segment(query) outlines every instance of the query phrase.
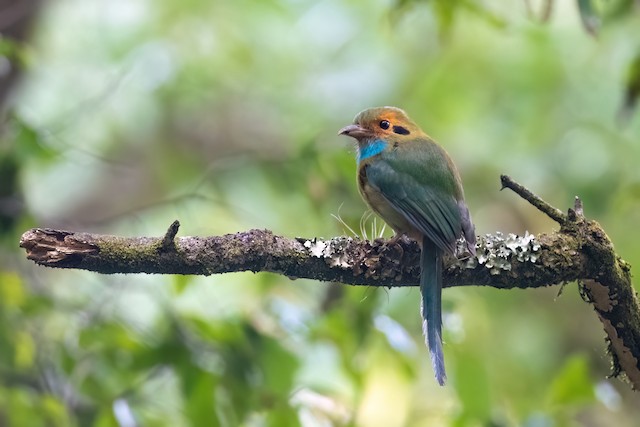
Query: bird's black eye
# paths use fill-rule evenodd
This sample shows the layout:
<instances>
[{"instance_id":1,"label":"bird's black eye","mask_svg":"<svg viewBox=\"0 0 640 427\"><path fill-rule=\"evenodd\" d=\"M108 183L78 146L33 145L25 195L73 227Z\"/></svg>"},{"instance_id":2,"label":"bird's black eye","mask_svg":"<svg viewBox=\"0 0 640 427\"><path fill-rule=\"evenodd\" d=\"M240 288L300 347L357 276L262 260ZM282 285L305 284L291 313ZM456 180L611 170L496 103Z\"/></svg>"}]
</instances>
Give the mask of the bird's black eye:
<instances>
[{"instance_id":1,"label":"bird's black eye","mask_svg":"<svg viewBox=\"0 0 640 427\"><path fill-rule=\"evenodd\" d=\"M389 129L390 125L390 122L386 120L381 120L383 121L380 121L379 125L383 130Z\"/></svg>"}]
</instances>

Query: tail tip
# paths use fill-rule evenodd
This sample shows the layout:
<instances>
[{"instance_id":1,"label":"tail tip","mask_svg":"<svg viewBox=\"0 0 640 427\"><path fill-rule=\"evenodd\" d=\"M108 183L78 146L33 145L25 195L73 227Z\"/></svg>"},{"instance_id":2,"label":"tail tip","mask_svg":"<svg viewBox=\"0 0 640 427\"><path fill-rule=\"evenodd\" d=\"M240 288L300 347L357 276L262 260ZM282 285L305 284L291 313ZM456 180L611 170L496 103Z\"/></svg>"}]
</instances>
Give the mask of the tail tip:
<instances>
[{"instance_id":1,"label":"tail tip","mask_svg":"<svg viewBox=\"0 0 640 427\"><path fill-rule=\"evenodd\" d=\"M444 362L443 358L439 358L435 355L432 355L432 363L434 374L436 380L440 386L444 386L446 382L447 378Z\"/></svg>"}]
</instances>

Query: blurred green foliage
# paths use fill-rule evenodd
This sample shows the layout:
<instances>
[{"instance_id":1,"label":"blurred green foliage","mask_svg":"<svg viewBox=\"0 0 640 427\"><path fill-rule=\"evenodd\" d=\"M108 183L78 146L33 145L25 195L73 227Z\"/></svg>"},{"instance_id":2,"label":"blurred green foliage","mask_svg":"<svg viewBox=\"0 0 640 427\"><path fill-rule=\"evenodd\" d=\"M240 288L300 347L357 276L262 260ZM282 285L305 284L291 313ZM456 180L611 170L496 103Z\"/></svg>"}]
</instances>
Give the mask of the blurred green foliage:
<instances>
[{"instance_id":1,"label":"blurred green foliage","mask_svg":"<svg viewBox=\"0 0 640 427\"><path fill-rule=\"evenodd\" d=\"M559 297L557 288L531 290L449 289L444 293L445 351L451 381L445 389L436 386L421 335L417 289L368 289L288 279L270 274L231 274L209 277L113 276L39 268L26 260L17 245L20 234L32 225L128 235L160 235L176 217L182 222L181 234L213 235L263 227L290 236L378 235L381 223L361 222L366 209L355 190L353 149L335 133L361 109L376 105L399 105L446 147L459 166L478 232L552 232L554 224L511 194L499 191L499 173L509 174L563 210L580 194L587 215L600 221L627 262L640 266L637 225L640 220L640 120L631 107L623 124L615 119L636 79L629 70L640 49L640 15L633 1L520 2L478 1L251 0L229 1L124 0L96 2L63 0L46 4L30 43L0 42L0 55L19 58L27 73L10 101L0 144L0 197L5 208L0 213L0 425L15 426L509 426L636 426L640 411L628 384L605 378L610 372L601 325L572 285Z\"/></svg>"}]
</instances>

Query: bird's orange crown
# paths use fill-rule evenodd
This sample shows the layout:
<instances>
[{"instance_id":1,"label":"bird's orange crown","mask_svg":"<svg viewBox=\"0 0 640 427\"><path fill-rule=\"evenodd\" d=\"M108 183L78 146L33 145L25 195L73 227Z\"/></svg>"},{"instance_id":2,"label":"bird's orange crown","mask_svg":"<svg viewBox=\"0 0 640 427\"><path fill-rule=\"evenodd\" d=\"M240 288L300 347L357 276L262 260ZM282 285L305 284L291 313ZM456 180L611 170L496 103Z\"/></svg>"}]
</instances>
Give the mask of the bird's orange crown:
<instances>
[{"instance_id":1,"label":"bird's orange crown","mask_svg":"<svg viewBox=\"0 0 640 427\"><path fill-rule=\"evenodd\" d=\"M407 138L414 138L417 136L425 136L424 132L412 121L402 109L395 107L375 107L364 110L356 115L353 124L347 126L341 129L339 133L345 135L350 136L356 139L360 142L365 142L374 139L386 139L391 138L395 140L401 140Z\"/></svg>"}]
</instances>

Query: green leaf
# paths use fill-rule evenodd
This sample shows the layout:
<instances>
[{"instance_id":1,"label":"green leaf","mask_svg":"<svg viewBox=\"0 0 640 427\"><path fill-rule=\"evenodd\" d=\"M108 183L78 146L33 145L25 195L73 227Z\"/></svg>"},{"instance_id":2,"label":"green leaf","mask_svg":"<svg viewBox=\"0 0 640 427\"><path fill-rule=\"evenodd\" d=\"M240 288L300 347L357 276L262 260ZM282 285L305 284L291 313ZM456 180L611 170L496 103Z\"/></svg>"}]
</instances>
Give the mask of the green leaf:
<instances>
[{"instance_id":1,"label":"green leaf","mask_svg":"<svg viewBox=\"0 0 640 427\"><path fill-rule=\"evenodd\" d=\"M454 360L456 376L452 380L459 398L462 405L462 410L459 420L476 420L484 423L490 420L492 407L493 409L492 401L487 373L485 367L485 362L479 354L475 353L458 351Z\"/></svg>"},{"instance_id":2,"label":"green leaf","mask_svg":"<svg viewBox=\"0 0 640 427\"><path fill-rule=\"evenodd\" d=\"M638 99L640 96L640 51L637 54L628 66L625 84L622 104L618 114L618 119L623 124L627 123L637 106Z\"/></svg>"},{"instance_id":3,"label":"green leaf","mask_svg":"<svg viewBox=\"0 0 640 427\"><path fill-rule=\"evenodd\" d=\"M593 383L589 373L588 360L586 356L582 354L578 354L569 358L565 363L561 370L555 377L552 382L548 392L548 397L550 405L559 407L563 407L569 405L583 405L594 400L594 392Z\"/></svg>"},{"instance_id":4,"label":"green leaf","mask_svg":"<svg viewBox=\"0 0 640 427\"><path fill-rule=\"evenodd\" d=\"M16 331L14 337L15 348L14 363L15 367L20 370L25 370L33 367L36 354L36 344L31 334L24 331Z\"/></svg>"},{"instance_id":5,"label":"green leaf","mask_svg":"<svg viewBox=\"0 0 640 427\"><path fill-rule=\"evenodd\" d=\"M18 42L11 38L5 37L0 37L0 56L2 56L14 63L14 66L22 68L27 65L27 53L24 45Z\"/></svg>"},{"instance_id":6,"label":"green leaf","mask_svg":"<svg viewBox=\"0 0 640 427\"><path fill-rule=\"evenodd\" d=\"M173 290L176 295L181 295L193 280L192 276L182 275L173 275L172 280Z\"/></svg>"},{"instance_id":7,"label":"green leaf","mask_svg":"<svg viewBox=\"0 0 640 427\"><path fill-rule=\"evenodd\" d=\"M577 0L581 19L584 27L586 31L590 34L595 36L600 27L601 21L600 17L597 12L594 4L594 0Z\"/></svg>"},{"instance_id":8,"label":"green leaf","mask_svg":"<svg viewBox=\"0 0 640 427\"><path fill-rule=\"evenodd\" d=\"M273 427L298 427L301 425L297 414L295 410L289 406L285 405L280 405L267 413L266 422L266 426Z\"/></svg>"},{"instance_id":9,"label":"green leaf","mask_svg":"<svg viewBox=\"0 0 640 427\"><path fill-rule=\"evenodd\" d=\"M51 426L68 427L72 425L65 406L62 400L52 395L44 395L41 399L42 414L48 419L47 425Z\"/></svg>"},{"instance_id":10,"label":"green leaf","mask_svg":"<svg viewBox=\"0 0 640 427\"><path fill-rule=\"evenodd\" d=\"M191 383L185 391L185 413L192 425L206 425L212 427L220 426L221 424L216 411L215 395L217 383L217 378L206 372L200 371L196 381Z\"/></svg>"},{"instance_id":11,"label":"green leaf","mask_svg":"<svg viewBox=\"0 0 640 427\"><path fill-rule=\"evenodd\" d=\"M3 307L3 310L10 310L8 311L16 310L22 307L25 303L26 296L22 279L17 273L9 271L10 272L0 272L0 303Z\"/></svg>"},{"instance_id":12,"label":"green leaf","mask_svg":"<svg viewBox=\"0 0 640 427\"><path fill-rule=\"evenodd\" d=\"M46 143L43 132L15 115L11 121L12 126L14 143L16 147L16 152L21 159L31 159L35 158L40 160L49 161L53 160L58 153Z\"/></svg>"},{"instance_id":13,"label":"green leaf","mask_svg":"<svg viewBox=\"0 0 640 427\"><path fill-rule=\"evenodd\" d=\"M276 398L282 399L286 400L291 390L293 384L293 380L300 363L296 357L276 340L269 337L263 336L258 351L259 357L258 362L262 371L265 385L269 393L274 393Z\"/></svg>"}]
</instances>

